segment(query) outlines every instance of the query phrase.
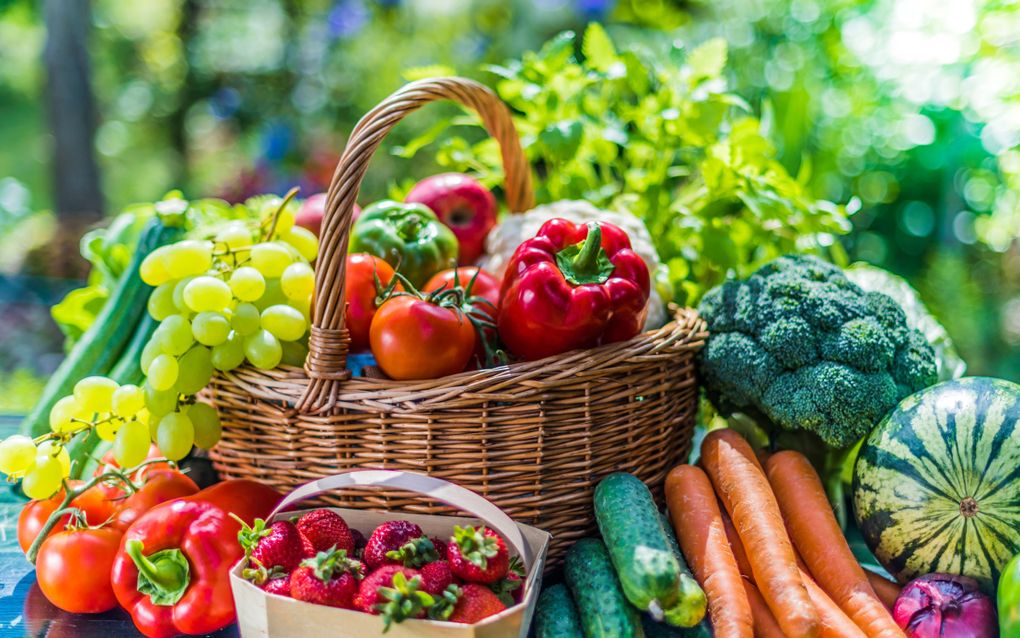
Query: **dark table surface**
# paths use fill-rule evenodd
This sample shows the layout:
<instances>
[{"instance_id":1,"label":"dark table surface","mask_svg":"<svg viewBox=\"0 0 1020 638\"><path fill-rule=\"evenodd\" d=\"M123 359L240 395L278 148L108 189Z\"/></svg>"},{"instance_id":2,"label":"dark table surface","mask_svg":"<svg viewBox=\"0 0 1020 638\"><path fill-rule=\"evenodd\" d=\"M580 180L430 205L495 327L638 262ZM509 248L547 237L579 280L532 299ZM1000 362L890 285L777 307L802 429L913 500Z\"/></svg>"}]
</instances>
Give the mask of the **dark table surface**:
<instances>
[{"instance_id":1,"label":"dark table surface","mask_svg":"<svg viewBox=\"0 0 1020 638\"><path fill-rule=\"evenodd\" d=\"M135 628L128 614L119 608L110 612L92 615L67 613L58 609L48 602L37 585L33 566L26 560L17 543L16 534L18 515L26 500L10 486L0 482L0 638L44 637L51 638L104 638L137 637L141 635ZM0 416L0 440L16 431L17 419ZM217 638L233 638L239 635L236 628L232 626L213 635Z\"/></svg>"}]
</instances>

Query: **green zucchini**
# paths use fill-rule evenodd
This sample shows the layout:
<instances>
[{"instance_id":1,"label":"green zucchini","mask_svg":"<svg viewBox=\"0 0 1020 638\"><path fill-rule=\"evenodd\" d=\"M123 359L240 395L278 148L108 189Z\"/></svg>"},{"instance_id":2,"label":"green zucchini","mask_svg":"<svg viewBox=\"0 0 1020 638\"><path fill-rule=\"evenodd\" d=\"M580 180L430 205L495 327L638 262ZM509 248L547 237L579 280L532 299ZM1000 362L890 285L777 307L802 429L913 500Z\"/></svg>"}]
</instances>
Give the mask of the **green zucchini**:
<instances>
[{"instance_id":1,"label":"green zucchini","mask_svg":"<svg viewBox=\"0 0 1020 638\"><path fill-rule=\"evenodd\" d=\"M585 638L644 638L637 610L626 600L605 545L600 539L586 538L578 541L567 552L564 571L566 581L577 607Z\"/></svg>"},{"instance_id":2,"label":"green zucchini","mask_svg":"<svg viewBox=\"0 0 1020 638\"><path fill-rule=\"evenodd\" d=\"M613 473L602 479L596 488L594 498L594 510L599 527L627 599L640 610L649 611L657 618L662 618L665 611L678 607L684 602L681 598L681 568L671 547L650 491L641 480L627 473ZM702 619L678 613L668 619L670 623L692 626Z\"/></svg>"},{"instance_id":3,"label":"green zucchini","mask_svg":"<svg viewBox=\"0 0 1020 638\"><path fill-rule=\"evenodd\" d=\"M21 433L35 438L49 431L49 411L58 400L70 394L78 381L88 376L108 374L118 360L132 336L146 308L146 301L152 288L141 281L138 271L141 261L155 248L179 239L181 232L180 228L155 217L143 230L134 253L116 287L91 326L80 339L50 379L34 408L21 424Z\"/></svg>"},{"instance_id":4,"label":"green zucchini","mask_svg":"<svg viewBox=\"0 0 1020 638\"><path fill-rule=\"evenodd\" d=\"M680 600L679 604L663 611L666 621L673 625L688 628L695 632L705 623L704 619L707 609L707 597L690 570L683 555L670 520L666 514L660 513L660 519L671 549L681 569L679 585L680 591Z\"/></svg>"},{"instance_id":5,"label":"green zucchini","mask_svg":"<svg viewBox=\"0 0 1020 638\"><path fill-rule=\"evenodd\" d=\"M569 591L563 584L557 584L546 588L540 593L535 614L535 638L584 638L579 615Z\"/></svg>"}]
</instances>

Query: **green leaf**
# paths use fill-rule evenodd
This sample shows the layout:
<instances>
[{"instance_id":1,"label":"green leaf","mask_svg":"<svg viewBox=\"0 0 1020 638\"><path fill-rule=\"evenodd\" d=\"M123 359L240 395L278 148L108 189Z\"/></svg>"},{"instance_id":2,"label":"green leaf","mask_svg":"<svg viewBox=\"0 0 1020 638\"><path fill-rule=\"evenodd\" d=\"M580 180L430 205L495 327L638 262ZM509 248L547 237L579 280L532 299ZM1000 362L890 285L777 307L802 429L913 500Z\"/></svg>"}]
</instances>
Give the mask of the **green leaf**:
<instances>
[{"instance_id":1,"label":"green leaf","mask_svg":"<svg viewBox=\"0 0 1020 638\"><path fill-rule=\"evenodd\" d=\"M726 63L727 57L727 45L725 40L721 38L714 38L703 43L689 53L687 61L692 77L696 80L716 77L721 74Z\"/></svg>"},{"instance_id":2,"label":"green leaf","mask_svg":"<svg viewBox=\"0 0 1020 638\"><path fill-rule=\"evenodd\" d=\"M418 151L436 141L448 128L450 124L447 120L441 119L432 124L431 126L416 137L411 139L404 146L396 146L391 149L391 154L404 158L411 158L415 156Z\"/></svg>"},{"instance_id":3,"label":"green leaf","mask_svg":"<svg viewBox=\"0 0 1020 638\"><path fill-rule=\"evenodd\" d=\"M614 45L603 27L598 22L591 22L585 32L582 47L582 52L585 56L587 65L598 71L607 72L619 61Z\"/></svg>"},{"instance_id":4,"label":"green leaf","mask_svg":"<svg viewBox=\"0 0 1020 638\"><path fill-rule=\"evenodd\" d=\"M52 307L51 312L54 320L66 337L66 347L72 346L93 323L109 296L109 292L106 287L99 285L91 285L70 291L59 303Z\"/></svg>"}]
</instances>

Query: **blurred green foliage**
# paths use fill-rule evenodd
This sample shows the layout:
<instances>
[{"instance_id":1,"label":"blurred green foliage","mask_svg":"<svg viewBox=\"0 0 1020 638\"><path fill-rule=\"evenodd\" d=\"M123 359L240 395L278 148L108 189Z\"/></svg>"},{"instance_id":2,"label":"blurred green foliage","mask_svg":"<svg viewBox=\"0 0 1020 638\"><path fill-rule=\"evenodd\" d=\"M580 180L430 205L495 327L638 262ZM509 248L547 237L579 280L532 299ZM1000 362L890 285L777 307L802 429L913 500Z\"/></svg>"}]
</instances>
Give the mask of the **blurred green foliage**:
<instances>
[{"instance_id":1,"label":"blurred green foliage","mask_svg":"<svg viewBox=\"0 0 1020 638\"><path fill-rule=\"evenodd\" d=\"M258 191L282 192L297 183L306 194L325 187L346 134L362 114L408 78L447 68L497 86L506 79L479 69L521 57L567 28L580 33L589 21L603 21L619 50L655 51L662 66L716 37L728 43L724 87L703 86L708 95L740 96L789 175L796 175L805 202L829 198L852 211L853 229L842 242L851 259L865 259L908 277L950 332L972 371L1020 380L1020 50L1020 7L995 0L392 0L150 0L144 3L93 0L91 39L93 85L101 117L96 143L111 213L134 201L150 201L177 186L189 197L222 196L236 201ZM49 141L42 99L45 83L42 55L45 33L39 2L0 0L0 138L11 151L0 155L0 199L0 269L18 268L17 248L45 242L50 217L5 213L4 201L37 210L50 207ZM455 109L435 105L401 124L375 159L361 198L364 204L435 169L432 153L408 148L409 141L432 133L440 146L451 138L436 123L461 114ZM656 178L635 173L599 186L599 162L580 183L542 182L546 197L583 193L603 202L616 198L615 188L646 189ZM544 133L573 145L577 113L541 112ZM654 223L692 203L667 197L644 213ZM483 138L475 130L461 129L467 149ZM605 148L582 125L582 145ZM692 236L665 232L658 242L689 241ZM617 143L617 151L632 160L642 150ZM557 174L577 177L583 167L575 166ZM523 112L538 113L527 101L515 104Z\"/></svg>"}]
</instances>

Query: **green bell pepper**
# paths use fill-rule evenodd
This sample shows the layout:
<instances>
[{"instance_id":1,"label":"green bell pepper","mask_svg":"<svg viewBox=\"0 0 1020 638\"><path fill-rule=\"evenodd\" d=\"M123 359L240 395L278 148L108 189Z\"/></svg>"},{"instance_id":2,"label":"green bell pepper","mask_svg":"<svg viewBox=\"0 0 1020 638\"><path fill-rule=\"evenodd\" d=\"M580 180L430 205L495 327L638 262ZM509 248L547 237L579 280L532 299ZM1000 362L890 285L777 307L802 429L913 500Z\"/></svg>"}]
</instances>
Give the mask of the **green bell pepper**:
<instances>
[{"instance_id":1,"label":"green bell pepper","mask_svg":"<svg viewBox=\"0 0 1020 638\"><path fill-rule=\"evenodd\" d=\"M415 286L421 288L436 272L457 266L458 242L452 231L440 221L434 212L422 204L402 203L390 200L383 200L372 205L364 210L353 227L349 247L349 253L367 253L383 259Z\"/></svg>"},{"instance_id":2,"label":"green bell pepper","mask_svg":"<svg viewBox=\"0 0 1020 638\"><path fill-rule=\"evenodd\" d=\"M1000 638L1020 638L1020 554L1009 561L1001 573L997 593L997 597L1000 631Z\"/></svg>"}]
</instances>

